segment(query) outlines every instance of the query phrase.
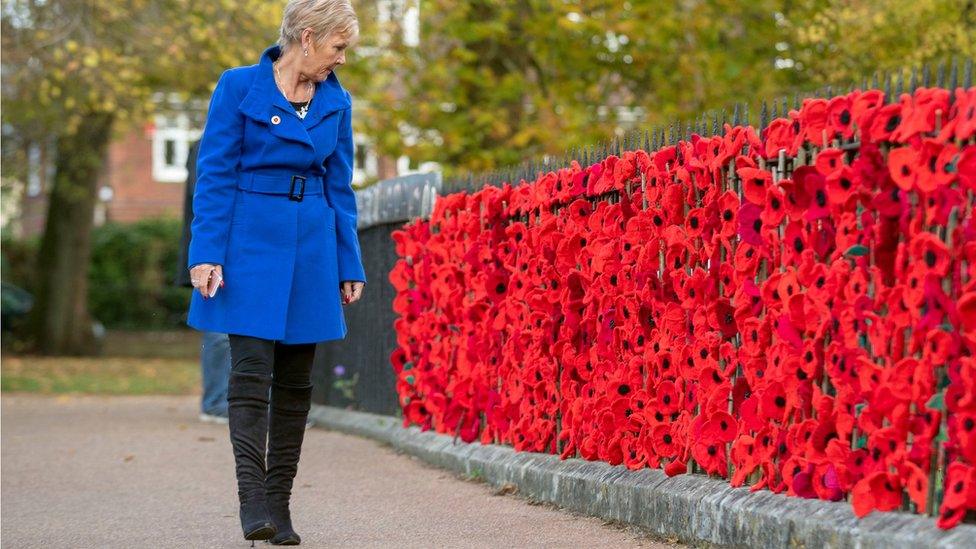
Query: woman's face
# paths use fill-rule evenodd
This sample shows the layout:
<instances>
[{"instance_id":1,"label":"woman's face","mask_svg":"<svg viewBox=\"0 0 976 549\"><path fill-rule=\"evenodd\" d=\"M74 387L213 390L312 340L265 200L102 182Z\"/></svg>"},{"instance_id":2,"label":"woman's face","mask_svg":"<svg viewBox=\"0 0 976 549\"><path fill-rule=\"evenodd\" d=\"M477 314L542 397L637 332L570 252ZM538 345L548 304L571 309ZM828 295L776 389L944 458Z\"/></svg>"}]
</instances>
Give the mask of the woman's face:
<instances>
[{"instance_id":1,"label":"woman's face","mask_svg":"<svg viewBox=\"0 0 976 549\"><path fill-rule=\"evenodd\" d=\"M311 80L318 82L324 81L335 68L346 63L345 53L350 43L349 37L334 34L327 37L320 45L316 45L314 40L309 40L308 53L306 57L302 51L301 58L303 62L302 73Z\"/></svg>"}]
</instances>

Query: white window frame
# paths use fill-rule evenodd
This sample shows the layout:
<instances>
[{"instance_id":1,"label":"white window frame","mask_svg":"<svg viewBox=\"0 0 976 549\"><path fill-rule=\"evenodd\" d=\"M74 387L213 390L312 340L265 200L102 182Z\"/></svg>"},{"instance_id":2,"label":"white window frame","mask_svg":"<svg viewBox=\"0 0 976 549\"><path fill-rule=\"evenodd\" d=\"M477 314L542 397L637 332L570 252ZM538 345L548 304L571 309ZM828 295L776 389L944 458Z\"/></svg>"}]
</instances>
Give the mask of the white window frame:
<instances>
[{"instance_id":1,"label":"white window frame","mask_svg":"<svg viewBox=\"0 0 976 549\"><path fill-rule=\"evenodd\" d=\"M158 114L154 116L155 127L152 138L152 176L155 181L163 183L180 183L185 182L188 175L186 165L190 144L200 137L201 131L190 127L190 119L186 113L177 113L173 114ZM166 161L166 142L173 142L173 161L170 165Z\"/></svg>"}]
</instances>

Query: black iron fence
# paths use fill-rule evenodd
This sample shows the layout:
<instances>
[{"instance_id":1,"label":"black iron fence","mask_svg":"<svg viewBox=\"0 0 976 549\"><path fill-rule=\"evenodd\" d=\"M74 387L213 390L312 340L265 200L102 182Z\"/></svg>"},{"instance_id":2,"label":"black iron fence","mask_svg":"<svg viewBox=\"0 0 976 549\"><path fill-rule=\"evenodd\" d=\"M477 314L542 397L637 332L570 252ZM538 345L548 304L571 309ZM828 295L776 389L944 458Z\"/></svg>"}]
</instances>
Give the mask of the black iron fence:
<instances>
[{"instance_id":1,"label":"black iron fence","mask_svg":"<svg viewBox=\"0 0 976 549\"><path fill-rule=\"evenodd\" d=\"M357 193L359 238L367 281L363 296L359 301L345 307L348 334L344 340L324 342L318 345L313 372L314 402L393 416L401 415L394 386L395 378L390 362L390 355L396 347L396 334L392 325L397 317L391 306L397 293L387 278L398 258L391 234L412 218L429 216L442 185L439 173L405 176L381 182Z\"/></svg>"}]
</instances>

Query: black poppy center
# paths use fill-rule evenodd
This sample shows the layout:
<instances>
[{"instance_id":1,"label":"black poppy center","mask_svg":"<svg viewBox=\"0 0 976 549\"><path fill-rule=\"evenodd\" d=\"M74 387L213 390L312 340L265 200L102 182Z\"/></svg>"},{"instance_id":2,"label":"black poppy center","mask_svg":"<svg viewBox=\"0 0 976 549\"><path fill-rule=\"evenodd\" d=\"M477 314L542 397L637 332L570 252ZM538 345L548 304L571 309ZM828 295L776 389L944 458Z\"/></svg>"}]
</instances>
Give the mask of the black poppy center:
<instances>
[{"instance_id":1,"label":"black poppy center","mask_svg":"<svg viewBox=\"0 0 976 549\"><path fill-rule=\"evenodd\" d=\"M884 130L888 132L894 131L900 123L901 119L901 115L895 115L888 120Z\"/></svg>"},{"instance_id":2,"label":"black poppy center","mask_svg":"<svg viewBox=\"0 0 976 549\"><path fill-rule=\"evenodd\" d=\"M818 189L816 193L816 200L819 207L823 207L826 205L827 199L826 195L823 189Z\"/></svg>"}]
</instances>

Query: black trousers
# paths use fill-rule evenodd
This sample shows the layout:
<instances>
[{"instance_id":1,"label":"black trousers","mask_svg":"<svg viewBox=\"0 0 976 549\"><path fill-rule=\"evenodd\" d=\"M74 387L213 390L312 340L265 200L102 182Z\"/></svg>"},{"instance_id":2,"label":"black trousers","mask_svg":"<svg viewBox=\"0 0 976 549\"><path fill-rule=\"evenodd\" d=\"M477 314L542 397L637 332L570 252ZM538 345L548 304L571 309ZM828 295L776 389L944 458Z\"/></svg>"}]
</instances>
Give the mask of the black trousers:
<instances>
[{"instance_id":1,"label":"black trousers","mask_svg":"<svg viewBox=\"0 0 976 549\"><path fill-rule=\"evenodd\" d=\"M285 344L278 341L228 333L231 354L232 368L234 372L259 374L272 377L277 385L286 387L303 388L311 385L310 379L316 343L300 344Z\"/></svg>"}]
</instances>

